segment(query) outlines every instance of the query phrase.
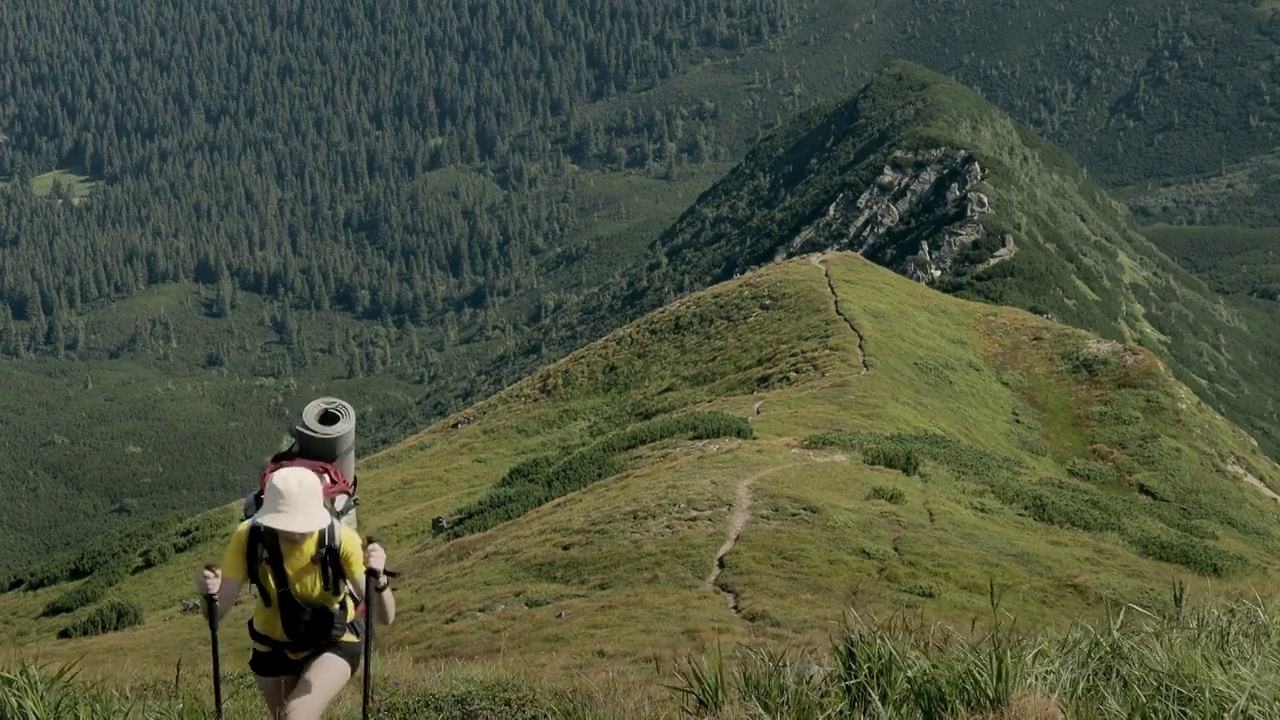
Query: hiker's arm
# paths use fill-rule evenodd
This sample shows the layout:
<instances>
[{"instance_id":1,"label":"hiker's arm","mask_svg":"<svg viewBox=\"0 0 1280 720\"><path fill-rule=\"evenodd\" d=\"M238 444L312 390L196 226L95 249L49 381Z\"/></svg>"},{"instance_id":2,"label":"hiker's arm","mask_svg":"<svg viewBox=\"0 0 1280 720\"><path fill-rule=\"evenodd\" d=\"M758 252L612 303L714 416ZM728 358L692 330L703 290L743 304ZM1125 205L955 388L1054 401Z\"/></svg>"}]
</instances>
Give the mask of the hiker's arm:
<instances>
[{"instance_id":1,"label":"hiker's arm","mask_svg":"<svg viewBox=\"0 0 1280 720\"><path fill-rule=\"evenodd\" d=\"M372 602L379 624L388 625L394 620L396 607L393 592L389 586L382 592L374 592ZM360 571L370 570L379 575L385 571L386 563L386 552L377 542L369 544L365 549L364 557L357 560ZM375 585L390 579L382 576L380 580L375 580ZM357 592L362 596L365 588L361 587Z\"/></svg>"},{"instance_id":2,"label":"hiker's arm","mask_svg":"<svg viewBox=\"0 0 1280 720\"><path fill-rule=\"evenodd\" d=\"M242 589L248 579L246 552L247 522L241 524L232 535L219 566L214 571L207 567L203 572L203 577L207 578L216 573L217 581L211 583L207 580L198 583L202 592L216 591L217 618L219 622L235 607Z\"/></svg>"},{"instance_id":3,"label":"hiker's arm","mask_svg":"<svg viewBox=\"0 0 1280 720\"><path fill-rule=\"evenodd\" d=\"M396 605L393 591L389 586L381 593L375 591L373 594L375 599L376 617L380 624L389 625L394 621ZM384 577L383 582L389 582L389 578Z\"/></svg>"},{"instance_id":4,"label":"hiker's arm","mask_svg":"<svg viewBox=\"0 0 1280 720\"><path fill-rule=\"evenodd\" d=\"M223 576L216 598L217 610L217 616L220 623L225 616L236 606L243 584L241 581Z\"/></svg>"},{"instance_id":5,"label":"hiker's arm","mask_svg":"<svg viewBox=\"0 0 1280 720\"><path fill-rule=\"evenodd\" d=\"M392 589L388 586L381 594L375 590L373 602L378 624L389 625L394 621L396 605ZM353 587L353 594L357 601L364 601L364 588L363 583L358 587ZM375 585L382 581L375 579Z\"/></svg>"}]
</instances>

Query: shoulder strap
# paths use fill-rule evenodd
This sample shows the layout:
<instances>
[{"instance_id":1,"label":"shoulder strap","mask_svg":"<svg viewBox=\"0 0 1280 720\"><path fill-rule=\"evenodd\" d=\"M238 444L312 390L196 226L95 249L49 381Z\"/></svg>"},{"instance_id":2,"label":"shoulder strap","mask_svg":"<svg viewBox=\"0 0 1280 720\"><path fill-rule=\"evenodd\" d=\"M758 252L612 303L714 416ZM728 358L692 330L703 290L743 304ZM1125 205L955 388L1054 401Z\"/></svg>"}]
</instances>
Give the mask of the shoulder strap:
<instances>
[{"instance_id":1,"label":"shoulder strap","mask_svg":"<svg viewBox=\"0 0 1280 720\"><path fill-rule=\"evenodd\" d=\"M341 545L342 537L340 521L334 517L325 529L319 553L319 560L321 567L322 581L326 590L332 594L338 596L344 595L345 579L341 556Z\"/></svg>"},{"instance_id":2,"label":"shoulder strap","mask_svg":"<svg viewBox=\"0 0 1280 720\"><path fill-rule=\"evenodd\" d=\"M257 522L251 522L246 543L246 570L249 577L257 589L258 595L265 607L271 607L271 599L261 578L260 568L264 558L265 528Z\"/></svg>"},{"instance_id":3,"label":"shoulder strap","mask_svg":"<svg viewBox=\"0 0 1280 720\"><path fill-rule=\"evenodd\" d=\"M273 581L278 598L287 593L291 594L287 573L284 566L283 557L278 535L273 531L264 528L263 543L266 561L272 575Z\"/></svg>"}]
</instances>

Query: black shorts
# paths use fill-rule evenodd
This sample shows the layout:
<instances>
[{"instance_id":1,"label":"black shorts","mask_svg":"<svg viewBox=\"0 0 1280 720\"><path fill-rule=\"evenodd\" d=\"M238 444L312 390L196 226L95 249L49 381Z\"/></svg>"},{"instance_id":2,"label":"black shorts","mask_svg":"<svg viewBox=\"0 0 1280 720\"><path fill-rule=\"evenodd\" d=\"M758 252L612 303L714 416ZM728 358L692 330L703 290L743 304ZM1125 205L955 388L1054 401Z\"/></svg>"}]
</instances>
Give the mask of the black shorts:
<instances>
[{"instance_id":1,"label":"black shorts","mask_svg":"<svg viewBox=\"0 0 1280 720\"><path fill-rule=\"evenodd\" d=\"M347 641L334 643L296 660L280 649L267 652L253 649L249 663L250 670L256 675L266 677L300 676L314 659L326 653L332 653L347 662L351 669L352 677L356 674L362 660L363 646L362 641Z\"/></svg>"}]
</instances>

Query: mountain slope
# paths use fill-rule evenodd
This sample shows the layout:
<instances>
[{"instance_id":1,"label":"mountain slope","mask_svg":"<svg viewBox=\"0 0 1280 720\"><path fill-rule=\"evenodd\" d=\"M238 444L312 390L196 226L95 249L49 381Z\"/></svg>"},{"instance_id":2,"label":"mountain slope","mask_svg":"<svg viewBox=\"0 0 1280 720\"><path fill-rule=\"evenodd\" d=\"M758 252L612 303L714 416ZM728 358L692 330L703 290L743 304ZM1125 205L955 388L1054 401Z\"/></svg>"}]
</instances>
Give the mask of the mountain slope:
<instances>
[{"instance_id":1,"label":"mountain slope","mask_svg":"<svg viewBox=\"0 0 1280 720\"><path fill-rule=\"evenodd\" d=\"M1273 454L1280 454L1280 426L1270 420L1269 401L1280 389L1280 344L1259 334L1202 282L1182 269L1141 235L1123 211L1067 157L965 87L918 66L896 62L847 101L815 107L768 137L722 180L710 189L653 245L657 259L620 304L655 308L676 295L779 257L828 248L851 249L907 275L963 297L1031 309L1114 340L1138 342L1158 352L1178 375L1221 411L1246 428Z\"/></svg>"},{"instance_id":2,"label":"mountain slope","mask_svg":"<svg viewBox=\"0 0 1280 720\"><path fill-rule=\"evenodd\" d=\"M398 624L379 635L379 646L427 661L502 657L537 670L642 672L652 659L718 637L724 642L820 638L842 609L923 608L931 618L963 623L986 607L989 579L1003 590L1008 611L1043 625L1098 613L1104 600L1159 605L1171 576L1189 577L1194 591L1209 594L1253 587L1269 592L1280 556L1280 472L1231 426L1171 377L1154 356L1026 313L948 297L846 252L790 260L691 295L604 338L361 464L361 531L384 538L401 579ZM175 661L192 677L205 677L207 652L200 617L181 613L195 568L217 557L237 508L230 506L183 530L162 530L163 558L142 538L123 543L153 561L126 569L101 597L134 600L146 612L140 626L95 637L55 641L56 629L92 610L38 618L49 602L93 579L0 594L0 631L42 659L129 657L139 664L88 662L91 674L131 680L171 678ZM224 667L238 667L246 655L243 607L234 612L221 639ZM452 520L446 533L432 532L436 516Z\"/></svg>"}]
</instances>

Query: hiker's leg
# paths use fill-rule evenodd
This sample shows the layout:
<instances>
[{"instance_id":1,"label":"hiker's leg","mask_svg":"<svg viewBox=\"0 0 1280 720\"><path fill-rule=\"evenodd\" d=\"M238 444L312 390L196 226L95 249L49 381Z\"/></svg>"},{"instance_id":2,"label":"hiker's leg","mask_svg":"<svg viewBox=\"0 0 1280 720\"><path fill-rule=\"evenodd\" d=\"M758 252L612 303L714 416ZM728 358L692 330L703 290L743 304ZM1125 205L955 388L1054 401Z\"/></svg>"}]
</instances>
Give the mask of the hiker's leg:
<instances>
[{"instance_id":1,"label":"hiker's leg","mask_svg":"<svg viewBox=\"0 0 1280 720\"><path fill-rule=\"evenodd\" d=\"M287 699L298 683L298 676L267 677L255 676L259 688L266 704L270 720L285 720L285 705Z\"/></svg>"},{"instance_id":2,"label":"hiker's leg","mask_svg":"<svg viewBox=\"0 0 1280 720\"><path fill-rule=\"evenodd\" d=\"M269 720L284 720L286 701L298 683L302 665L291 660L281 652L265 653L255 649L251 656L249 666L254 675L267 707Z\"/></svg>"},{"instance_id":3,"label":"hiker's leg","mask_svg":"<svg viewBox=\"0 0 1280 720\"><path fill-rule=\"evenodd\" d=\"M286 707L285 720L319 720L328 704L333 700L353 675L359 662L360 643L342 643L340 647L329 651L315 658L303 673L298 683L289 696Z\"/></svg>"}]
</instances>

